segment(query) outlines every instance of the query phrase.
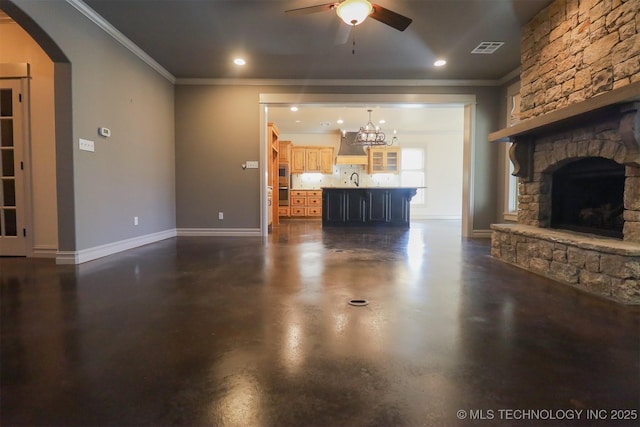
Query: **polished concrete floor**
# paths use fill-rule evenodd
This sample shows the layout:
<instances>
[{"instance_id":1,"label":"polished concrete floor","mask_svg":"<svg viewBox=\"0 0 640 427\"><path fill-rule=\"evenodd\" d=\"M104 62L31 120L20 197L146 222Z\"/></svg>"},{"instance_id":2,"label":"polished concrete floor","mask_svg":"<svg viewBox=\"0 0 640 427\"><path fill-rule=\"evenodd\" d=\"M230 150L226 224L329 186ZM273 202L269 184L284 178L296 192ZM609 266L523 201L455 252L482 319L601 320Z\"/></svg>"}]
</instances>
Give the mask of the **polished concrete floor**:
<instances>
[{"instance_id":1,"label":"polished concrete floor","mask_svg":"<svg viewBox=\"0 0 640 427\"><path fill-rule=\"evenodd\" d=\"M430 426L537 425L582 426L638 425L640 405L640 316L638 307L623 306L588 295L489 258L489 240L461 239L458 221L415 222L409 230L322 229L318 221L290 221L277 228L265 242L260 238L174 238L78 266L55 266L51 260L1 258L1 425L124 426ZM349 306L349 299L367 299L368 306Z\"/></svg>"}]
</instances>

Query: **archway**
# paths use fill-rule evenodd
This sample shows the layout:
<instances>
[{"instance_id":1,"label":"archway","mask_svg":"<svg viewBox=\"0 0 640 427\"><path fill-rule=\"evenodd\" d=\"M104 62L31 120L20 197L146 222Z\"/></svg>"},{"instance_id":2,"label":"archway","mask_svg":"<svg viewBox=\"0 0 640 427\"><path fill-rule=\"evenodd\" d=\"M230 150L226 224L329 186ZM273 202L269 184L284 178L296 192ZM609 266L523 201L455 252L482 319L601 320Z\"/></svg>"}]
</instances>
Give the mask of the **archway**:
<instances>
[{"instance_id":1,"label":"archway","mask_svg":"<svg viewBox=\"0 0 640 427\"><path fill-rule=\"evenodd\" d=\"M56 205L57 217L57 251L75 251L75 222L73 168L72 122L71 79L71 65L67 57L55 42L41 27L10 0L0 0L0 8L10 17L38 44L53 63L54 104L55 146Z\"/></svg>"}]
</instances>

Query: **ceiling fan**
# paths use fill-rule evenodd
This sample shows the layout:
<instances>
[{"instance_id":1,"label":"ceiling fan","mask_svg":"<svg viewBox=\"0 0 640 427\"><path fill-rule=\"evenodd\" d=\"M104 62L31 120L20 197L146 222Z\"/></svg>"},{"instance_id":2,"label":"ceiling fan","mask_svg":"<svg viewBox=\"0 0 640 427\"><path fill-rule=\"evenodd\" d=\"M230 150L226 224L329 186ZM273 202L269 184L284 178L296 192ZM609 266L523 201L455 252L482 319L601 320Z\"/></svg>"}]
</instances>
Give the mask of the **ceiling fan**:
<instances>
[{"instance_id":1,"label":"ceiling fan","mask_svg":"<svg viewBox=\"0 0 640 427\"><path fill-rule=\"evenodd\" d=\"M335 2L288 10L284 12L290 15L302 15L331 10L335 10L338 16L347 24L353 26L360 25L368 16L376 20L394 28L400 31L404 31L411 23L412 19L399 14L367 0L346 0Z\"/></svg>"}]
</instances>

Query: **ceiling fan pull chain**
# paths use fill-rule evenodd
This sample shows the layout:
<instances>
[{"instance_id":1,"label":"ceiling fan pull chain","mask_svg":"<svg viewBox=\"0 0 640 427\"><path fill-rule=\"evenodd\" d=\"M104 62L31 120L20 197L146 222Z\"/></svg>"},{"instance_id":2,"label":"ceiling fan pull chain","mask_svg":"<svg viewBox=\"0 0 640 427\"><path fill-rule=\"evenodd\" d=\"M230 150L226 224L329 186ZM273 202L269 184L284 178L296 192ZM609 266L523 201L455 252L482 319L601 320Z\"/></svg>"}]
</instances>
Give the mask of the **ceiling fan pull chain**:
<instances>
[{"instance_id":1,"label":"ceiling fan pull chain","mask_svg":"<svg viewBox=\"0 0 640 427\"><path fill-rule=\"evenodd\" d=\"M355 37L356 27L354 23L352 30L352 55L355 55L355 48L356 44Z\"/></svg>"}]
</instances>

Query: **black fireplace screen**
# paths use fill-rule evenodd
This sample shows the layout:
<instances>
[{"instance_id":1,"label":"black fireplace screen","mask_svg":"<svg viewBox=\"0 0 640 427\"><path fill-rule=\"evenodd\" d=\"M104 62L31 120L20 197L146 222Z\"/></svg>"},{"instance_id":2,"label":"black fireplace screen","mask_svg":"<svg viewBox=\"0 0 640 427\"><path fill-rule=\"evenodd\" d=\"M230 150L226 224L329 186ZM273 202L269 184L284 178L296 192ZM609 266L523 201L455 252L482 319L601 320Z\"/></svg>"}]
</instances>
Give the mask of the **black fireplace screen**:
<instances>
[{"instance_id":1,"label":"black fireplace screen","mask_svg":"<svg viewBox=\"0 0 640 427\"><path fill-rule=\"evenodd\" d=\"M551 227L595 234L622 239L623 235L623 223L625 171L624 166L608 159L597 157L583 159L567 164L556 171L552 176L551 219Z\"/></svg>"}]
</instances>

